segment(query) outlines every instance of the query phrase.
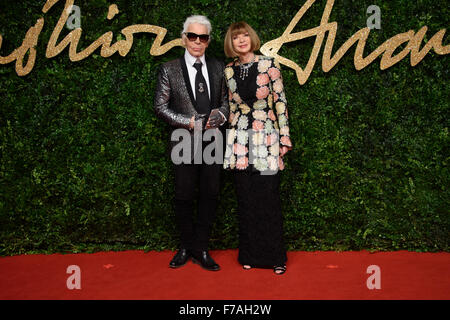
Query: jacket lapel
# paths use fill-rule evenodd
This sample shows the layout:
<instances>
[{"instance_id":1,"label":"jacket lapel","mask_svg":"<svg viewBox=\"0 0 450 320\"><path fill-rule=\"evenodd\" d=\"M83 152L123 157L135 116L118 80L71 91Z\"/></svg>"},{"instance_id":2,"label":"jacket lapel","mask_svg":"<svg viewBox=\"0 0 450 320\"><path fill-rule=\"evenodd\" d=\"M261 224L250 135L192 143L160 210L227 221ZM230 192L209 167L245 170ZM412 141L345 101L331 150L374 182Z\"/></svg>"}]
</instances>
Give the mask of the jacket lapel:
<instances>
[{"instance_id":1,"label":"jacket lapel","mask_svg":"<svg viewBox=\"0 0 450 320\"><path fill-rule=\"evenodd\" d=\"M206 62L209 80L210 92L210 97L211 109L217 108L216 107L216 102L214 98L216 97L215 92L215 82L216 84L215 77L213 61L206 56L205 58Z\"/></svg>"},{"instance_id":2,"label":"jacket lapel","mask_svg":"<svg viewBox=\"0 0 450 320\"><path fill-rule=\"evenodd\" d=\"M196 99L195 101L190 81L189 76L187 69L186 63L184 57L181 57L180 59L180 63L183 75L184 81L192 103L195 108L197 107L196 103Z\"/></svg>"}]
</instances>

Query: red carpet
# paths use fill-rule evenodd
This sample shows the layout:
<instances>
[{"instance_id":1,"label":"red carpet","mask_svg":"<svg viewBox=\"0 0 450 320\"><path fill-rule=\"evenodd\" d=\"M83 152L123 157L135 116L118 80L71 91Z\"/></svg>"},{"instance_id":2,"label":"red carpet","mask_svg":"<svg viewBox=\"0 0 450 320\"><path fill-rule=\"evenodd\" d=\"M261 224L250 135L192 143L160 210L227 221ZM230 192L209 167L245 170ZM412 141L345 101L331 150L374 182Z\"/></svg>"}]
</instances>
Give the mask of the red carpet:
<instances>
[{"instance_id":1,"label":"red carpet","mask_svg":"<svg viewBox=\"0 0 450 320\"><path fill-rule=\"evenodd\" d=\"M0 300L29 299L102 299L213 300L256 300L343 299L358 300L379 299L424 300L435 299L446 300L450 299L450 253L418 253L405 251L370 253L365 251L355 252L288 252L288 272L282 276L275 276L271 270L261 269L243 270L237 261L237 250L225 250L223 251L211 251L211 256L221 265L222 270L218 272L205 271L191 262L179 269L169 269L168 264L173 255L171 251L145 253L141 251L105 252L90 254L82 254L26 255L0 258ZM71 274L66 273L68 265L78 265L81 271L81 289L68 290L66 283ZM368 290L367 279L372 275L367 273L367 268L371 265L377 265L380 269L380 279L381 289Z\"/></svg>"}]
</instances>

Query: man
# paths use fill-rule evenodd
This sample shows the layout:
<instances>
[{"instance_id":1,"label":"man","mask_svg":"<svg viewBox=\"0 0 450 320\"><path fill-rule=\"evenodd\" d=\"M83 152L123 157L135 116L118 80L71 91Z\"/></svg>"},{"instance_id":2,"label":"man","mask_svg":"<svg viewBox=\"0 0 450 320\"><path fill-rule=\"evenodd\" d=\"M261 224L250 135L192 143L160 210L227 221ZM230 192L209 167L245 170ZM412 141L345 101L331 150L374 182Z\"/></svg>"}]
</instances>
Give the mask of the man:
<instances>
[{"instance_id":1,"label":"man","mask_svg":"<svg viewBox=\"0 0 450 320\"><path fill-rule=\"evenodd\" d=\"M182 36L183 43L186 48L184 56L178 59L164 63L159 71L154 103L156 115L171 125L173 131L182 128L189 131L191 138L195 136L199 128L215 130L224 124L229 114L229 107L227 99L227 90L223 75L224 63L204 55L210 42L211 24L205 16L191 16L185 20ZM207 164L203 161L194 161L192 152L189 163L174 164L175 190L174 206L176 219L180 235L181 246L168 266L175 268L182 267L192 257L193 262L201 265L204 269L214 271L220 270L220 266L212 259L208 252L208 242L218 203L221 163ZM198 197L198 214L195 224L193 220L194 202ZM200 142L200 152L206 146ZM199 190L197 197L195 190L197 186ZM193 150L197 148L191 143Z\"/></svg>"}]
</instances>

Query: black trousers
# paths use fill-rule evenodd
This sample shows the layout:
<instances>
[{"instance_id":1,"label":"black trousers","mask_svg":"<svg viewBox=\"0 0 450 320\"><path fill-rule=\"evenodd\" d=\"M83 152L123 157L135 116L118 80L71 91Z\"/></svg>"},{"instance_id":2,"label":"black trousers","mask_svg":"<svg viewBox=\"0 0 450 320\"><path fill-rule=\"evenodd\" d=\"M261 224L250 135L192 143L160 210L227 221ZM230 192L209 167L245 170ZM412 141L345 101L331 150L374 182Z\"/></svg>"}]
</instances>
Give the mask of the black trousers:
<instances>
[{"instance_id":1,"label":"black trousers","mask_svg":"<svg viewBox=\"0 0 450 320\"><path fill-rule=\"evenodd\" d=\"M261 175L250 170L244 171L235 170L235 185L238 203L239 233L239 250L238 261L244 265L251 265L252 267L269 268L286 263L287 259L283 235L283 220L281 208L280 189L280 171L273 175Z\"/></svg>"},{"instance_id":2,"label":"black trousers","mask_svg":"<svg viewBox=\"0 0 450 320\"><path fill-rule=\"evenodd\" d=\"M208 165L204 164L186 164L174 165L175 187L175 194L174 205L176 220L180 236L180 244L182 248L198 251L208 250L208 244L212 226L216 213L220 188L220 177L222 165L218 164ZM197 216L194 220L194 205L197 199Z\"/></svg>"}]
</instances>

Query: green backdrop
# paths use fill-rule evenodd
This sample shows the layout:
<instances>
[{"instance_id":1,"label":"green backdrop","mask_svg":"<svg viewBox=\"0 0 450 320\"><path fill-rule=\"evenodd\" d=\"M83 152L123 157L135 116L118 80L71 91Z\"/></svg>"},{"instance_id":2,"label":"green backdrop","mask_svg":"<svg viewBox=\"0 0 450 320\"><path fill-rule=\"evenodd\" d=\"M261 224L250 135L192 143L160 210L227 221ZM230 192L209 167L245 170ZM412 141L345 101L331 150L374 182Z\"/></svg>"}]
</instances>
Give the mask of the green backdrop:
<instances>
[{"instance_id":1,"label":"green backdrop","mask_svg":"<svg viewBox=\"0 0 450 320\"><path fill-rule=\"evenodd\" d=\"M101 57L99 51L79 62L70 62L67 49L55 58L45 59L46 45L63 9L64 1L55 5L45 16L41 11L45 1L18 1L0 0L0 34L4 37L0 55L5 57L21 44L28 29L41 17L45 17L45 25L39 39L36 64L32 72L23 78L16 75L14 64L0 65L0 254L7 255L36 252L82 252L131 249L157 250L177 248L177 239L172 205L173 193L171 163L166 154L168 126L155 117L152 104L158 65L182 55L185 50L178 46L162 56L150 56L149 51L155 37L149 34L137 34L132 48L127 56ZM431 51L419 65L411 67L408 57L388 70L380 71L379 59L364 69L356 72L353 62L354 46L329 73L321 70L321 54L308 82L301 87L293 70L282 66L290 117L290 129L294 148L286 158L287 169L282 173L281 193L285 223L285 236L289 250L392 250L449 251L449 100L449 58ZM79 50L85 48L104 33L112 30L116 41L122 28L135 24L151 24L168 28L165 42L179 37L185 17L192 14L205 14L213 23L213 33L209 53L225 60L222 40L230 23L244 19L257 30L263 43L280 36L305 1L275 1L147 0L117 1L93 0L74 2L81 7L81 26L83 30ZM356 32L366 26L368 5L375 4L381 8L381 30L372 30L366 45L365 56L394 35L428 26L425 42L438 31L448 26L450 14L447 0L386 1L372 0L336 0L330 21L338 21L338 33L334 51ZM236 201L231 174L224 171L220 204L210 244L211 249L238 247ZM310 38L284 45L279 53L305 67L315 40ZM293 32L318 27L326 1L317 0ZM116 3L121 13L110 21L106 19L108 5ZM70 31L65 27L59 39ZM442 44L449 43L447 34Z\"/></svg>"}]
</instances>

